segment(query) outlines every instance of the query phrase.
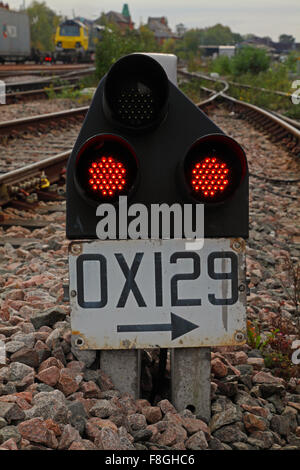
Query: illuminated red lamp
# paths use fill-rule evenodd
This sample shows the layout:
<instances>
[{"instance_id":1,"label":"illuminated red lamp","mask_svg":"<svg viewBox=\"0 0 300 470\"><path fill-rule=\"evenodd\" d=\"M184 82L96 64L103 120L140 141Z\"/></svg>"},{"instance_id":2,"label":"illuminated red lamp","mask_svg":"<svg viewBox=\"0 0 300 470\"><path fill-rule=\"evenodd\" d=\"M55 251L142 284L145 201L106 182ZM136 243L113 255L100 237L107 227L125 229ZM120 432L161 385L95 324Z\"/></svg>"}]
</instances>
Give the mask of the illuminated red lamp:
<instances>
[{"instance_id":1,"label":"illuminated red lamp","mask_svg":"<svg viewBox=\"0 0 300 470\"><path fill-rule=\"evenodd\" d=\"M201 196L208 199L212 199L219 196L228 186L230 182L230 171L227 167L227 164L217 157L206 157L199 162L195 163L190 174L192 189L196 194L201 194ZM199 181L199 180L201 180L201 185Z\"/></svg>"},{"instance_id":2,"label":"illuminated red lamp","mask_svg":"<svg viewBox=\"0 0 300 470\"><path fill-rule=\"evenodd\" d=\"M123 164L112 156L103 156L96 160L92 162L88 170L90 178L89 180L89 184L93 191L98 193L104 197L112 197L116 195L123 190L126 184L126 169Z\"/></svg>"},{"instance_id":3,"label":"illuminated red lamp","mask_svg":"<svg viewBox=\"0 0 300 470\"><path fill-rule=\"evenodd\" d=\"M133 149L126 140L118 136L111 134L99 134L86 141L77 154L76 165L76 170L74 174L74 182L78 191L88 203L95 206L99 203L106 201L114 204L119 201L119 196L125 195L129 198L137 186L139 173L138 168L138 161L135 153Z\"/></svg>"}]
</instances>

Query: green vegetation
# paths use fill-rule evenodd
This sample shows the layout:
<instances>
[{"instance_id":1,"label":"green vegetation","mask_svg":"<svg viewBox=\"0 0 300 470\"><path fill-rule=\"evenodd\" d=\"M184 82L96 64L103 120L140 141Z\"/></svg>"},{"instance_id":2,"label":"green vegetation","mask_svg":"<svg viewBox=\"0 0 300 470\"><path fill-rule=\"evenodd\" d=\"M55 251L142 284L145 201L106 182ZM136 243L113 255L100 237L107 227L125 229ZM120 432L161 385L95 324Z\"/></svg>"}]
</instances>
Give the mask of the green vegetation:
<instances>
[{"instance_id":1,"label":"green vegetation","mask_svg":"<svg viewBox=\"0 0 300 470\"><path fill-rule=\"evenodd\" d=\"M49 87L45 88L47 95L48 99L56 99L71 100L74 104L74 106L80 106L87 105L90 103L93 96L94 89L97 85L97 81L95 76L90 76L83 79L75 86L70 85L65 81L59 79L54 81ZM60 90L55 88L60 87Z\"/></svg>"},{"instance_id":2,"label":"green vegetation","mask_svg":"<svg viewBox=\"0 0 300 470\"><path fill-rule=\"evenodd\" d=\"M238 76L242 74L249 73L254 75L265 71L269 68L270 64L270 58L265 50L248 46L240 49L236 55L232 59L232 71L235 76Z\"/></svg>"},{"instance_id":3,"label":"green vegetation","mask_svg":"<svg viewBox=\"0 0 300 470\"><path fill-rule=\"evenodd\" d=\"M102 40L98 43L96 53L96 71L95 76L87 78L88 82L81 86L86 87L96 86L98 82L107 72L113 63L124 55L135 52L159 52L176 54L181 62L191 71L200 71L205 73L216 72L223 78L234 83L230 84L229 94L237 98L257 105L284 113L290 117L300 119L300 105L293 105L290 96L285 97L263 91L238 86L236 82L259 88L264 88L270 91L282 91L290 94L296 91L290 87L295 79L299 70L299 51L294 51L289 54L284 62L272 62L269 55L265 49L247 46L243 46L243 41L252 37L253 35L242 36L231 31L230 27L219 24L205 28L196 28L187 30L181 39L169 38L161 46L156 41L153 33L146 26L142 26L136 30L121 31L116 25L108 24L103 11L97 22L107 27L103 32ZM31 36L32 47L45 51L53 51L55 30L61 18L46 5L45 1L41 2L34 0L26 10L30 18ZM240 47L234 57L220 56L213 60L204 56L201 46L210 45L233 45L238 43ZM220 89L219 83L193 81L192 83L182 83L181 89L195 102L202 98L199 84L209 88ZM295 38L288 34L282 34L278 40L285 44L295 44ZM265 39L271 41L270 37Z\"/></svg>"},{"instance_id":4,"label":"green vegetation","mask_svg":"<svg viewBox=\"0 0 300 470\"><path fill-rule=\"evenodd\" d=\"M249 321L248 322L247 329L248 343L252 348L260 350L260 351L264 351L266 347L275 337L279 331L279 329L275 329L264 337L260 330L259 324L255 323L254 324Z\"/></svg>"},{"instance_id":5,"label":"green vegetation","mask_svg":"<svg viewBox=\"0 0 300 470\"><path fill-rule=\"evenodd\" d=\"M265 50L247 46L240 49L234 57L220 56L214 60L208 59L205 65L200 66L196 69L205 73L216 72L231 84L228 94L238 99L255 104L262 107L282 113L292 118L296 119L300 119L300 106L292 103L290 96L281 96L271 91L280 91L290 94L296 91L291 87L294 78L291 78L291 74L296 74L299 52L295 51L291 52L283 63L279 62L271 62L270 58ZM211 82L206 82L207 88L212 88ZM238 86L238 84L251 86L252 88ZM266 90L258 90L263 87Z\"/></svg>"},{"instance_id":6,"label":"green vegetation","mask_svg":"<svg viewBox=\"0 0 300 470\"><path fill-rule=\"evenodd\" d=\"M298 338L300 333L300 262L289 255L285 255L283 261L280 261L280 273L278 280L282 287L285 299L279 301L276 311L270 319L270 332L263 332L260 323L248 320L247 325L248 343L252 348L259 349L264 359L265 366L273 370L273 374L284 378L288 380L291 377L299 377L300 371L300 365L293 363L292 358L294 350L292 346L294 338ZM295 307L294 314L292 319L287 319L283 313L283 309L286 308L286 303Z\"/></svg>"},{"instance_id":7,"label":"green vegetation","mask_svg":"<svg viewBox=\"0 0 300 470\"><path fill-rule=\"evenodd\" d=\"M99 79L105 75L113 63L121 57L130 53L137 52L160 52L160 49L155 40L154 35L149 29L144 26L141 27L137 30L129 30L122 32L113 25L110 25L103 33L102 40L98 44L96 50L96 74Z\"/></svg>"},{"instance_id":8,"label":"green vegetation","mask_svg":"<svg viewBox=\"0 0 300 470\"><path fill-rule=\"evenodd\" d=\"M220 56L214 60L211 64L212 71L217 72L222 75L238 77L245 74L256 75L269 69L270 65L270 58L267 53L264 49L260 49L253 47L247 46L239 49L235 56L229 59L227 56Z\"/></svg>"},{"instance_id":9,"label":"green vegetation","mask_svg":"<svg viewBox=\"0 0 300 470\"><path fill-rule=\"evenodd\" d=\"M54 36L56 28L60 21L60 17L46 5L46 2L33 1L26 10L30 20L31 40L31 46L42 51L54 51Z\"/></svg>"},{"instance_id":10,"label":"green vegetation","mask_svg":"<svg viewBox=\"0 0 300 470\"><path fill-rule=\"evenodd\" d=\"M179 86L182 92L186 94L194 103L200 102L203 99L205 99L206 94L202 93L201 94L201 89L199 86L200 84L198 79L194 79L189 81L185 80L179 83Z\"/></svg>"}]
</instances>

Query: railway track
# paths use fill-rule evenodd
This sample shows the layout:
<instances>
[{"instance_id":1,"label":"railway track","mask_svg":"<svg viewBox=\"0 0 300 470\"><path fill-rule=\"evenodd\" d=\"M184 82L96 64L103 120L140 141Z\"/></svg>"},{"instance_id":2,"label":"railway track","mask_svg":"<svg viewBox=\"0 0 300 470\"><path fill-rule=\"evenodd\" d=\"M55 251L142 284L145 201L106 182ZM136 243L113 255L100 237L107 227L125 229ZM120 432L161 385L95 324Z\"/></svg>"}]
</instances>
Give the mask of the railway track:
<instances>
[{"instance_id":1,"label":"railway track","mask_svg":"<svg viewBox=\"0 0 300 470\"><path fill-rule=\"evenodd\" d=\"M78 108L28 117L0 123L0 142L2 138L2 152L6 155L0 165L0 206L17 201L21 202L35 200L31 195L37 192L61 179L62 173L82 122L89 106ZM48 153L55 155L45 159L44 155ZM59 153L55 154L56 149L61 149ZM30 164L23 163L30 160ZM31 137L27 138L29 132Z\"/></svg>"},{"instance_id":2,"label":"railway track","mask_svg":"<svg viewBox=\"0 0 300 470\"><path fill-rule=\"evenodd\" d=\"M7 64L3 65L1 63L0 68L0 78L6 78L12 76L17 77L15 76L37 75L35 76L44 75L51 75L70 72L82 70L92 66L92 64L74 64L70 65L62 64L40 65L27 64L17 65L11 65Z\"/></svg>"},{"instance_id":3,"label":"railway track","mask_svg":"<svg viewBox=\"0 0 300 470\"><path fill-rule=\"evenodd\" d=\"M71 344L69 306L64 302L63 289L67 275L67 242L65 238L65 205L62 196L54 192L55 183L64 183L64 170L70 149L52 157L0 175L0 253L4 261L0 276L0 334L4 335L8 353L8 366L1 370L4 378L16 361L20 370L22 366L22 353L27 359L26 368L31 367L32 382L21 383L23 395L14 392L9 381L0 384L3 401L21 403L21 398L27 397L25 421L18 423L20 431L28 425L28 433L18 446L23 449L67 448L96 449L98 445L96 423L100 420L93 415L92 406L100 401L113 410L122 409L128 422L140 424L145 419L139 436L148 431L147 437L137 439L136 434L123 426L124 415L112 412L108 419L114 447L127 449L147 449L184 450L187 439L194 439L199 428L204 449L282 449L299 448L294 426L292 434L282 436L272 424L287 420L292 424L299 408L300 384L297 378L284 382L270 375L259 363L263 358L248 356L249 349L212 351L212 360L220 365L225 376L219 380L213 364L212 409L214 423L223 418L225 405L226 418L233 416L234 425L221 427L216 431L187 410L179 415L168 401L169 397L170 363L165 375L160 378L160 387L154 400L149 398L153 379L157 377L158 364L157 351L143 351L141 390L143 400L135 401L118 393L111 381L99 368L95 350L77 358ZM269 313L274 317L278 304L283 317L292 325L293 310L288 298L278 287L277 275L283 273L274 266L288 250L294 258L299 253L297 230L299 208L289 198L298 196L298 181L289 183L294 168L284 167L294 155L280 150L275 142L266 143L265 135L252 129L253 119L248 122L242 121L242 112L235 106L214 106L215 101L225 103L223 99L226 89L225 83L221 92L206 91L212 95L197 105L210 114L216 123L244 146L247 153L250 171L250 237L247 250L247 280L252 292L248 299L248 318L266 324ZM56 431L56 423L62 420L61 429L55 438L54 430L48 440L35 442L29 433L30 417L36 426L42 426L46 419ZM68 378L68 387L74 387L75 393L65 387L62 379L49 387L46 383L50 367ZM32 316L50 311L54 322L34 329L31 322ZM143 418L142 402L156 416L154 424L146 427L150 414ZM253 433L244 428L250 415L252 428L257 422L266 431ZM276 395L260 397L256 391L268 387L279 391ZM35 357L35 351L44 352L42 367L28 360ZM79 429L81 437L70 445L70 430L75 434L75 427ZM271 380L262 386L251 379L256 375ZM14 349L24 339L27 347ZM26 194L38 196L29 203ZM68 409L77 415L67 419ZM2 445L9 447L14 445L11 439ZM268 419L255 415L260 410ZM5 127L8 137L14 129ZM41 123L41 127L56 118ZM271 175L270 181L266 181L266 174ZM123 440L121 447L118 431ZM282 398L283 388L287 399ZM0 432L5 434L5 426ZM151 436L150 429L156 433Z\"/></svg>"},{"instance_id":4,"label":"railway track","mask_svg":"<svg viewBox=\"0 0 300 470\"><path fill-rule=\"evenodd\" d=\"M227 82L223 80L219 82L224 86L219 92L205 87L201 87L205 92L211 94L208 98L196 104L199 108L207 112L218 102L223 102L231 112L234 111L239 117L248 121L254 126L266 131L274 142L279 142L285 146L289 151L295 154L300 153L300 130L296 127L296 123L291 120L287 121L282 119L282 116L274 114L250 104L236 99L225 94L229 87ZM24 198L24 191L28 194L41 189L41 182L45 174L50 182L60 179L62 166L66 164L70 151L66 151L62 153L25 167L0 176L0 205L7 204L19 194ZM65 121L74 122L79 117L83 117L88 110L88 106L69 110L29 117L0 123L0 136L10 136L26 130L45 130L45 126L51 124L52 126ZM195 78L195 74L191 74L186 72L180 72L185 76L191 78ZM57 167L57 175L55 179L53 172ZM58 160L60 165L55 165ZM205 77L212 81L216 80Z\"/></svg>"},{"instance_id":5,"label":"railway track","mask_svg":"<svg viewBox=\"0 0 300 470\"><path fill-rule=\"evenodd\" d=\"M0 136L14 136L22 131L30 130L31 132L35 132L39 130L45 130L45 125L60 126L64 121L68 121L69 124L75 121L79 118L83 118L89 109L88 105L83 107L75 108L63 111L56 112L27 117L13 120L9 121L0 122Z\"/></svg>"},{"instance_id":6,"label":"railway track","mask_svg":"<svg viewBox=\"0 0 300 470\"><path fill-rule=\"evenodd\" d=\"M8 104L17 103L21 101L25 101L47 97L47 88L51 86L53 91L59 91L77 85L80 80L85 76L91 75L95 70L94 66L86 69L73 71L58 75L42 78L38 80L22 81L10 83L7 83L6 88L6 103Z\"/></svg>"},{"instance_id":7,"label":"railway track","mask_svg":"<svg viewBox=\"0 0 300 470\"><path fill-rule=\"evenodd\" d=\"M223 80L212 78L202 74L188 72L180 70L180 74L190 79L201 78L223 84L223 89L217 92L211 89L202 86L199 88L212 95L207 99L197 105L207 111L207 106L211 104L213 105L218 102L222 102L227 108L239 114L241 118L248 120L251 124L257 128L265 130L273 141L282 143L290 151L297 155L300 154L300 123L279 114L266 110L247 102L239 100L230 96L226 92L229 87L229 83Z\"/></svg>"}]
</instances>

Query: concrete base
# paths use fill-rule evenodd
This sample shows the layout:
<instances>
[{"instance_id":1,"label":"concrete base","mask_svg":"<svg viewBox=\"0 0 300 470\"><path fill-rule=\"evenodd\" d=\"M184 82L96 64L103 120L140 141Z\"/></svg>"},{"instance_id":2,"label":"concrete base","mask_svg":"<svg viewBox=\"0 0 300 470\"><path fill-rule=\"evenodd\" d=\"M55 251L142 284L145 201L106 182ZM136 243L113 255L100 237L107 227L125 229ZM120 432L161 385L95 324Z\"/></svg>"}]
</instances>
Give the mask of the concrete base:
<instances>
[{"instance_id":1,"label":"concrete base","mask_svg":"<svg viewBox=\"0 0 300 470\"><path fill-rule=\"evenodd\" d=\"M138 399L140 392L141 359L141 350L102 350L100 353L100 369L109 376L118 390L122 393L130 393L134 399Z\"/></svg>"},{"instance_id":2,"label":"concrete base","mask_svg":"<svg viewBox=\"0 0 300 470\"><path fill-rule=\"evenodd\" d=\"M210 348L177 348L171 350L171 368L172 390L172 403L179 412L187 408L200 417L210 420L211 412L210 398L211 392L210 374L211 372L211 361Z\"/></svg>"}]
</instances>

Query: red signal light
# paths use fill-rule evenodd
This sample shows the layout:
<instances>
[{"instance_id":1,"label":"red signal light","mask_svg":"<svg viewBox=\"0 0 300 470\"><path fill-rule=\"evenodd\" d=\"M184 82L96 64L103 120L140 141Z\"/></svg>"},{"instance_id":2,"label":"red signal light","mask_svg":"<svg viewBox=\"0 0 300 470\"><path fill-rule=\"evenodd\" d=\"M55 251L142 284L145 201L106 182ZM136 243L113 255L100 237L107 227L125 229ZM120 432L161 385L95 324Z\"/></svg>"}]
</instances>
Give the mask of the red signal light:
<instances>
[{"instance_id":1,"label":"red signal light","mask_svg":"<svg viewBox=\"0 0 300 470\"><path fill-rule=\"evenodd\" d=\"M231 138L222 134L213 134L202 137L193 144L183 160L181 168L181 178L183 178L183 186L187 195L195 201L202 202L206 204L214 204L221 203L228 199L239 187L247 172L247 164L245 155L243 149Z\"/></svg>"},{"instance_id":2,"label":"red signal light","mask_svg":"<svg viewBox=\"0 0 300 470\"><path fill-rule=\"evenodd\" d=\"M102 202L117 202L120 195L124 195L129 196L136 187L138 172L138 162L134 151L127 141L120 137L112 134L108 135L103 134L93 137L84 144L78 153L76 163L76 171L74 177L75 183L82 196L89 201L92 205Z\"/></svg>"},{"instance_id":3,"label":"red signal light","mask_svg":"<svg viewBox=\"0 0 300 470\"><path fill-rule=\"evenodd\" d=\"M92 187L93 191L99 192L102 196L110 198L114 196L121 191L126 187L126 169L123 164L111 156L107 157L103 156L98 160L91 163L88 170L92 177L89 181L89 185Z\"/></svg>"},{"instance_id":4,"label":"red signal light","mask_svg":"<svg viewBox=\"0 0 300 470\"><path fill-rule=\"evenodd\" d=\"M191 180L192 190L197 193L201 193L206 198L211 199L219 195L228 187L230 175L230 171L227 167L227 164L223 162L223 161L216 157L206 157L206 158L196 163L192 169L191 174ZM203 175L203 169L208 168L205 172ZM202 181L200 186L199 181Z\"/></svg>"}]
</instances>

